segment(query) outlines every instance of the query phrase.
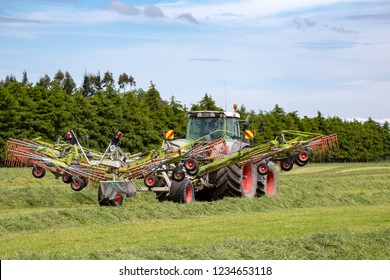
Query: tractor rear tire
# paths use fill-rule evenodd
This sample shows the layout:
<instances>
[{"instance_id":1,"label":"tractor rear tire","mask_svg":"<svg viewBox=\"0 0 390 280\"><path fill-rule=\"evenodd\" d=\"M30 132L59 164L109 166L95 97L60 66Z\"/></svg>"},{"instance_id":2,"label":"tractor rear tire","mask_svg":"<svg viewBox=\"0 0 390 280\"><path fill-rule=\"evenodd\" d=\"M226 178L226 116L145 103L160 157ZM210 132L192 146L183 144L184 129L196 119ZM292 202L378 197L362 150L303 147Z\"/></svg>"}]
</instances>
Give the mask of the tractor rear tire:
<instances>
[{"instance_id":1,"label":"tractor rear tire","mask_svg":"<svg viewBox=\"0 0 390 280\"><path fill-rule=\"evenodd\" d=\"M215 187L212 191L213 199L221 199L225 197L235 197L252 198L256 195L257 183L257 175L256 168L253 163L248 163L242 167L235 165L230 166L220 169L213 174Z\"/></svg>"},{"instance_id":2,"label":"tractor rear tire","mask_svg":"<svg viewBox=\"0 0 390 280\"><path fill-rule=\"evenodd\" d=\"M194 201L194 193L195 195L194 187L191 181L186 178L185 179L179 182L175 181L172 181L169 193L169 199L174 202L183 203L189 204L190 203Z\"/></svg>"},{"instance_id":3,"label":"tractor rear tire","mask_svg":"<svg viewBox=\"0 0 390 280\"><path fill-rule=\"evenodd\" d=\"M278 185L277 182L278 176L277 169L274 163L273 162L269 162L268 164L269 170L267 174L268 175L263 176L259 174L258 173L257 180L257 188L256 195L259 197L266 195L267 196L274 196L277 192Z\"/></svg>"}]
</instances>

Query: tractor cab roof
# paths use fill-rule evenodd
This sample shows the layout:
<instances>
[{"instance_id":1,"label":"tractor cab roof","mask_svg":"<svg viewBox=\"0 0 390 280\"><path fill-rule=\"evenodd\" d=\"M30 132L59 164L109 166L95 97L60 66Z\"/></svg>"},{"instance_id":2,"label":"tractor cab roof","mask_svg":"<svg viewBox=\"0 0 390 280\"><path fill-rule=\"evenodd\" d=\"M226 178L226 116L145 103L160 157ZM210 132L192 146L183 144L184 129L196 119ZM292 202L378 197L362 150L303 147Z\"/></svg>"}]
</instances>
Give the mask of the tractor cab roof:
<instances>
[{"instance_id":1,"label":"tractor cab roof","mask_svg":"<svg viewBox=\"0 0 390 280\"><path fill-rule=\"evenodd\" d=\"M240 118L240 117L239 113L235 112L216 111L191 111L186 113L186 116L189 117L206 118L210 118L214 117L218 118L225 117L236 118Z\"/></svg>"}]
</instances>

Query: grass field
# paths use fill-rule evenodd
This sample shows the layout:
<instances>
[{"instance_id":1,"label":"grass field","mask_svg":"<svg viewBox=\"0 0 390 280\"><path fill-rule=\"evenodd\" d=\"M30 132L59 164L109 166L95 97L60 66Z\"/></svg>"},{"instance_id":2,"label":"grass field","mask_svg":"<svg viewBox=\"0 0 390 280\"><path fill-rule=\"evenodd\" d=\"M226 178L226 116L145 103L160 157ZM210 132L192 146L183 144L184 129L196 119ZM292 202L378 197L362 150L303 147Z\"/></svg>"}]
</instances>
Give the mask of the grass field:
<instances>
[{"instance_id":1,"label":"grass field","mask_svg":"<svg viewBox=\"0 0 390 280\"><path fill-rule=\"evenodd\" d=\"M72 191L69 186L49 175L42 179L35 179L31 174L31 170L24 168L0 168L0 259L276 259L390 259L390 163L384 163L310 164L302 168L296 167L290 172L279 173L279 190L276 196L257 199L246 199L230 198L214 202L196 202L190 205L175 204L170 202L158 203L152 193L140 193L134 198L125 200L122 207L99 207L97 203L97 189L90 186L80 192Z\"/></svg>"}]
</instances>

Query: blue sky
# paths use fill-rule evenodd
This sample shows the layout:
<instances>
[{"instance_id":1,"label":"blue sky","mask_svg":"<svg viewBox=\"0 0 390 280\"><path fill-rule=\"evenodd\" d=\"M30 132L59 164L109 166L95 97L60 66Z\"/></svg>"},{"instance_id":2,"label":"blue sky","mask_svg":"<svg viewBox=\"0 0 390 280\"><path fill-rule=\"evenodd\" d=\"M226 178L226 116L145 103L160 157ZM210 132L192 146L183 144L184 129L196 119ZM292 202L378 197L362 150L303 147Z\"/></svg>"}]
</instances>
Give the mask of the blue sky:
<instances>
[{"instance_id":1,"label":"blue sky","mask_svg":"<svg viewBox=\"0 0 390 280\"><path fill-rule=\"evenodd\" d=\"M25 69L30 81L35 82L47 73L52 78L57 70L68 71L80 87L84 73L112 71L116 80L120 73L126 72L134 77L139 88L147 89L152 80L164 100L173 96L188 107L201 100L205 93L210 94L220 107L231 107L234 102L256 112L260 110L271 111L276 103L287 111L298 111L299 115L313 117L319 111L326 116L338 116L345 119L364 119L370 117L378 121L390 120L390 1L287 0L243 0L239 1L183 0L146 1L112 0L83 1L79 0L0 0L0 80L13 73L20 80Z\"/></svg>"}]
</instances>

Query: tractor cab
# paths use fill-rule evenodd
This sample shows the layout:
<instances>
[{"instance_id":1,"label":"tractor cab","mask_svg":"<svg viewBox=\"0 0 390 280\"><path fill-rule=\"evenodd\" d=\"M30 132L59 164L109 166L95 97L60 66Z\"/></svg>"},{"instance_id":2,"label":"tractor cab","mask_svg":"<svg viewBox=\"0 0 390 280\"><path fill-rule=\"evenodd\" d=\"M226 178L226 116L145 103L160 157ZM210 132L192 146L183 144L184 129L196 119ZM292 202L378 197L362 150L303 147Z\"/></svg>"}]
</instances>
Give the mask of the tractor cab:
<instances>
[{"instance_id":1,"label":"tractor cab","mask_svg":"<svg viewBox=\"0 0 390 280\"><path fill-rule=\"evenodd\" d=\"M240 115L235 112L209 111L193 111L187 113L188 120L187 124L186 139L190 141L196 140L204 136L206 141L211 141L219 137L226 139L236 140L240 139Z\"/></svg>"}]
</instances>

